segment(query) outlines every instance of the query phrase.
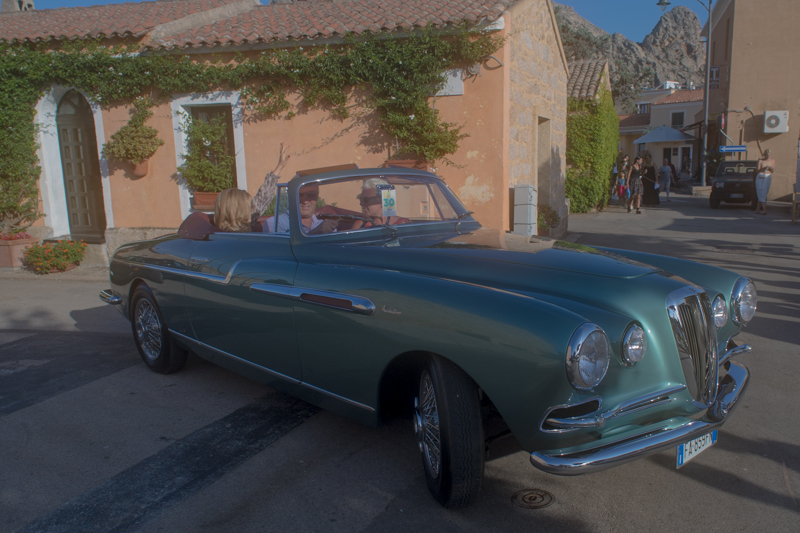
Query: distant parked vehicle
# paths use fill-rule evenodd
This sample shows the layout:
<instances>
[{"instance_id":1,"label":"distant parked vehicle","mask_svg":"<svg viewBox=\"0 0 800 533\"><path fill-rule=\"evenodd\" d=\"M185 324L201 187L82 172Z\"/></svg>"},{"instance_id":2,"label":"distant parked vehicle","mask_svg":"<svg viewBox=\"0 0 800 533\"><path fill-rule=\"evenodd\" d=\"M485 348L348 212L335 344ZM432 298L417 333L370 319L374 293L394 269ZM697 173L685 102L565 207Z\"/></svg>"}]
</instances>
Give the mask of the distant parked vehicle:
<instances>
[{"instance_id":1,"label":"distant parked vehicle","mask_svg":"<svg viewBox=\"0 0 800 533\"><path fill-rule=\"evenodd\" d=\"M711 209L717 209L722 202L731 203L749 203L754 211L757 204L754 182L757 165L757 161L728 161L720 163L713 181L712 189L709 199Z\"/></svg>"}]
</instances>

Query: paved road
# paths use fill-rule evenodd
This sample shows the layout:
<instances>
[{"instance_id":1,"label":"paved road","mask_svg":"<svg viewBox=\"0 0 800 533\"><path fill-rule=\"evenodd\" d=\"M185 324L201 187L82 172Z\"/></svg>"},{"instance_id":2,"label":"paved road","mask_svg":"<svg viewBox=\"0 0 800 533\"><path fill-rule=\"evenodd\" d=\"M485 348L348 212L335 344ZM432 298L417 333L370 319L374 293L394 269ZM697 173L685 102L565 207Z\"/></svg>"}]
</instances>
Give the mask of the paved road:
<instances>
[{"instance_id":1,"label":"paved road","mask_svg":"<svg viewBox=\"0 0 800 533\"><path fill-rule=\"evenodd\" d=\"M376 430L365 428L192 357L183 372L164 377L146 370L132 342L129 326L116 311L100 303L96 295L106 285L101 273L86 271L46 279L0 271L0 531L52 532L343 531L653 531L796 531L800 510L800 423L797 417L800 346L800 226L790 226L783 215L755 216L749 211L728 207L712 212L701 199L679 197L669 205L634 216L613 208L596 215L571 216L571 241L669 254L732 268L757 280L761 299L757 317L739 340L754 345L754 353L739 358L752 369L752 383L740 409L720 433L718 445L676 472L674 452L666 452L593 476L560 479L534 470L523 452L488 463L483 494L474 507L456 512L443 510L428 496L409 420L398 420ZM523 509L511 497L523 489L544 489L556 498L546 509Z\"/></svg>"}]
</instances>

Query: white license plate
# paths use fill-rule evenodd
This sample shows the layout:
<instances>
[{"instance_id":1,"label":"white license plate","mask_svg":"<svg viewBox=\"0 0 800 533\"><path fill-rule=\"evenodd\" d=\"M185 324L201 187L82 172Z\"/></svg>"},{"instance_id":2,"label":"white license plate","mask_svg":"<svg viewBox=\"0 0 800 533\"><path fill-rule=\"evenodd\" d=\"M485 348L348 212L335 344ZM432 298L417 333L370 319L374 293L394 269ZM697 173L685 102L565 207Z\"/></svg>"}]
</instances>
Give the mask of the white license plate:
<instances>
[{"instance_id":1,"label":"white license plate","mask_svg":"<svg viewBox=\"0 0 800 533\"><path fill-rule=\"evenodd\" d=\"M680 468L698 455L703 451L713 445L717 442L717 430L710 433L686 442L686 443L679 445L677 449L677 455L676 468Z\"/></svg>"},{"instance_id":2,"label":"white license plate","mask_svg":"<svg viewBox=\"0 0 800 533\"><path fill-rule=\"evenodd\" d=\"M743 198L743 194L730 194L730 198L735 198L740 199L738 198Z\"/></svg>"}]
</instances>

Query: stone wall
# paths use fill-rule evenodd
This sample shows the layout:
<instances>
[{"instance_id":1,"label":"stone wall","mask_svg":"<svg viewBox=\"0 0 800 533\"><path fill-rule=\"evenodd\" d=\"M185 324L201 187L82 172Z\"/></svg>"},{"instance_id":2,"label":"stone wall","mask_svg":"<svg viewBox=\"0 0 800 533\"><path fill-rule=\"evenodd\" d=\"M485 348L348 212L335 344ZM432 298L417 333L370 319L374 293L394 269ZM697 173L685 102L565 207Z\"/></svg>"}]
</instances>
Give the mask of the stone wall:
<instances>
[{"instance_id":1,"label":"stone wall","mask_svg":"<svg viewBox=\"0 0 800 533\"><path fill-rule=\"evenodd\" d=\"M510 26L507 39L509 50L509 119L508 126L509 147L508 162L510 187L519 184L533 184L537 189L539 205L550 204L559 214L563 223L550 234L559 238L567 232L568 212L564 191L565 177L566 117L568 69L561 47L553 10L550 0L527 0L515 4L509 11Z\"/></svg>"}]
</instances>

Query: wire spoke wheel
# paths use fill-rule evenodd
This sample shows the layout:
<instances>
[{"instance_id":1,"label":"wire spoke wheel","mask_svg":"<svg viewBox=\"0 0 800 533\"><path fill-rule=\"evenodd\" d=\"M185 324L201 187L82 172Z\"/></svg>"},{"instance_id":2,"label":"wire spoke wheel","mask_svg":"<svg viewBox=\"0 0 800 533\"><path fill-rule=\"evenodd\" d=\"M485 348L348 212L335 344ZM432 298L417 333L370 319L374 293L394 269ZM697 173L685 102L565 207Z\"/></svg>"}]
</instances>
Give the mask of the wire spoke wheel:
<instances>
[{"instance_id":1,"label":"wire spoke wheel","mask_svg":"<svg viewBox=\"0 0 800 533\"><path fill-rule=\"evenodd\" d=\"M135 329L138 341L145 356L153 362L161 355L162 347L162 330L161 323L155 308L148 300L143 298L138 301L136 305L135 316Z\"/></svg>"},{"instance_id":2,"label":"wire spoke wheel","mask_svg":"<svg viewBox=\"0 0 800 533\"><path fill-rule=\"evenodd\" d=\"M426 372L421 381L421 400L415 401L418 413L417 418L419 424L418 435L421 452L433 478L438 478L440 473L442 456L441 449L441 441L439 425L439 416L434 388L430 375Z\"/></svg>"}]
</instances>

